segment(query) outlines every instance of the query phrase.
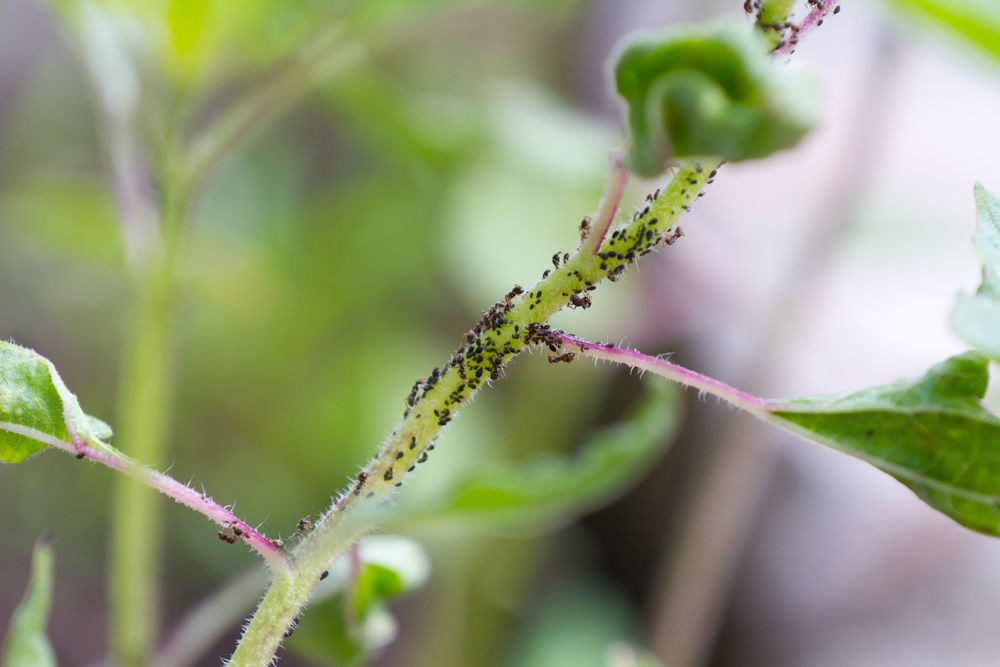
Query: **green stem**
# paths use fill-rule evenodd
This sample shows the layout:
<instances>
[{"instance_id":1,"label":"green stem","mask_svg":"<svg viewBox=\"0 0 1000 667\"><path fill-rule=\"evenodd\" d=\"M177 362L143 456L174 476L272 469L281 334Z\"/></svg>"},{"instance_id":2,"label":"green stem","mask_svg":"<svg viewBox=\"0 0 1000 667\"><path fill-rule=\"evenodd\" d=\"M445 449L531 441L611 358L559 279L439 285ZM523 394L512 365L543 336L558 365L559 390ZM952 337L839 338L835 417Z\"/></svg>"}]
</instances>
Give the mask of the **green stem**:
<instances>
[{"instance_id":1,"label":"green stem","mask_svg":"<svg viewBox=\"0 0 1000 667\"><path fill-rule=\"evenodd\" d=\"M308 601L315 587L333 562L348 550L362 534L370 528L368 522L361 520L345 521L346 517L342 514L334 517L326 524L331 528L319 534L315 530L296 550L292 557L292 567L290 572L275 572L271 585L253 615L253 621L247 627L235 652L228 663L229 667L264 667L272 664L284 638L297 623L298 616Z\"/></svg>"},{"instance_id":2,"label":"green stem","mask_svg":"<svg viewBox=\"0 0 1000 667\"><path fill-rule=\"evenodd\" d=\"M763 0L757 19L757 26L768 41L772 49L777 48L784 38L787 29L786 25L796 4L796 0Z\"/></svg>"},{"instance_id":3,"label":"green stem","mask_svg":"<svg viewBox=\"0 0 1000 667\"><path fill-rule=\"evenodd\" d=\"M548 320L565 306L590 307L590 295L605 278L615 281L627 267L665 241L675 238L674 226L713 177L720 163L715 160L703 162L683 161L665 189L647 198L648 206L598 244L589 243L585 235L573 257L559 253L553 256L554 269L545 272L540 282L528 293L517 287L484 314L483 319L466 336L466 342L442 367L434 369L428 378L417 381L407 401L402 420L373 459L338 498L291 555L292 575L276 579L250 621L230 664L234 667L263 667L270 665L286 631L291 628L323 571L358 537L373 527L382 506L418 464L425 462L442 430L482 388L500 377L510 360L530 345L540 342ZM613 172L605 202L621 187L617 172ZM602 206L595 220L615 213Z\"/></svg>"},{"instance_id":4,"label":"green stem","mask_svg":"<svg viewBox=\"0 0 1000 667\"><path fill-rule=\"evenodd\" d=\"M163 216L164 242L148 259L147 265L137 267L133 274L134 293L126 331L119 388L117 441L125 455L155 467L162 465L166 443L168 406L170 399L170 324L174 292L174 267L180 233L182 206L178 192L168 196ZM158 615L161 538L161 507L154 491L135 478L123 475L115 481L109 571L111 630L111 656L116 667L142 667L146 665L155 637Z\"/></svg>"}]
</instances>

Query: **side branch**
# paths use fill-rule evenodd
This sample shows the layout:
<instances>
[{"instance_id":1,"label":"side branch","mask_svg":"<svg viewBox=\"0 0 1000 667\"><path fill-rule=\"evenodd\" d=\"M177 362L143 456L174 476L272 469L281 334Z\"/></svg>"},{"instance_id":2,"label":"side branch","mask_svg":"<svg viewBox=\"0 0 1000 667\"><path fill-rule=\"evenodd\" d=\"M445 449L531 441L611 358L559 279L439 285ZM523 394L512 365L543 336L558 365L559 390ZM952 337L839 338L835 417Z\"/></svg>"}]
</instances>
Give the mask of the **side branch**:
<instances>
[{"instance_id":1,"label":"side branch","mask_svg":"<svg viewBox=\"0 0 1000 667\"><path fill-rule=\"evenodd\" d=\"M625 166L619 153L615 153L611 155L608 181L605 187L605 191L592 220L582 222L581 229L584 236L580 249L580 253L589 252L594 255L601 246L607 233L610 228L619 209L629 175L627 167Z\"/></svg>"},{"instance_id":2,"label":"side branch","mask_svg":"<svg viewBox=\"0 0 1000 667\"><path fill-rule=\"evenodd\" d=\"M660 358L648 355L635 350L615 346L611 344L601 344L593 343L559 331L549 331L539 335L540 341L551 342L569 353L598 360L621 364L643 371L651 372L683 385L714 396L738 408L763 417L767 412L770 401L737 389L718 380Z\"/></svg>"},{"instance_id":3,"label":"side branch","mask_svg":"<svg viewBox=\"0 0 1000 667\"><path fill-rule=\"evenodd\" d=\"M74 437L72 442L65 441L27 427L0 421L0 429L36 440L77 458L89 460L136 479L181 504L203 515L220 526L219 538L229 542L242 541L262 556L271 568L277 572L288 571L290 566L287 558L279 544L271 540L204 493L200 493L165 474L144 466L116 450L99 448L82 439Z\"/></svg>"}]
</instances>

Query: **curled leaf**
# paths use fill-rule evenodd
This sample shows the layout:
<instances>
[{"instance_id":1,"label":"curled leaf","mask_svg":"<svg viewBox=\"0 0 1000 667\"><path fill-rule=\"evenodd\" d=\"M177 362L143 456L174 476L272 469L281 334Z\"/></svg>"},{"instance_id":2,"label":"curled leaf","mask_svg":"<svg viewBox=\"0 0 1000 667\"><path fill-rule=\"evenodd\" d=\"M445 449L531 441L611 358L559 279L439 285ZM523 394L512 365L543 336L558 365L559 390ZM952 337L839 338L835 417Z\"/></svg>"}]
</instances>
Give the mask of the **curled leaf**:
<instances>
[{"instance_id":1,"label":"curled leaf","mask_svg":"<svg viewBox=\"0 0 1000 667\"><path fill-rule=\"evenodd\" d=\"M773 68L766 41L761 35L737 26L725 26L707 30L690 27L656 35L645 34L632 38L620 52L614 68L616 87L627 106L627 122L631 135L630 167L639 175L653 176L662 172L672 159L692 157L711 157L731 161L759 158L795 145L813 126L816 112L812 87L786 68Z\"/></svg>"}]
</instances>

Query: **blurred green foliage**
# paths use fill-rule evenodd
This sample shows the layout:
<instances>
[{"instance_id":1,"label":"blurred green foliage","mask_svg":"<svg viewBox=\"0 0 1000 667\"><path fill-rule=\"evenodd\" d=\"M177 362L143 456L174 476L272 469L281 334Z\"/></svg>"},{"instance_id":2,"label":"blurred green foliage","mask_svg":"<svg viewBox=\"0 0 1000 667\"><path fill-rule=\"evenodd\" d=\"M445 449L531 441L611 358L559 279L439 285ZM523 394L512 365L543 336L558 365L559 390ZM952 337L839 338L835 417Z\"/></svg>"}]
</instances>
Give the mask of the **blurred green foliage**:
<instances>
[{"instance_id":1,"label":"blurred green foliage","mask_svg":"<svg viewBox=\"0 0 1000 667\"><path fill-rule=\"evenodd\" d=\"M0 121L0 324L4 336L45 352L92 412L112 419L125 304L130 290L107 155L106 129L74 31L88 29L125 60L137 87L136 127L154 167L155 189L164 148L177 133L194 132L329 27L370 38L370 55L351 70L315 86L305 101L237 152L208 184L183 243L173 371L177 384L171 415L171 474L208 490L272 534L291 534L298 518L323 506L398 419L410 383L448 355L481 309L517 282L529 284L554 250L576 244L576 223L598 199L608 153L619 139L614 124L583 115L544 82L560 78L551 46L571 18L572 2L340 2L291 5L253 1L234 13L222 3L165 2L150 6L111 1L53 3L61 23L47 22L39 39L47 43ZM550 368L538 358L518 362L500 387L463 414L441 445L442 454L414 480L412 493L431 492L460 472L572 450L602 411L608 369ZM4 559L25 553L41 526L52 529L73 551L66 557L65 600L93 598L100 587L109 472L49 455L18 469L0 468ZM171 618L253 558L218 541L204 519L170 506L165 579L175 582L165 603ZM99 630L62 647L73 664L101 653ZM594 309L600 320L632 312L626 284L615 301ZM440 556L442 574L433 587L449 587L450 561L465 561L461 542ZM508 543L512 563L536 559L536 543ZM484 614L479 635L488 637L512 622ZM487 641L455 659L465 665L492 643ZM520 243L526 232L541 240L536 248ZM508 542L483 538L476 550Z\"/></svg>"},{"instance_id":2,"label":"blurred green foliage","mask_svg":"<svg viewBox=\"0 0 1000 667\"><path fill-rule=\"evenodd\" d=\"M924 22L942 29L986 54L994 58L1000 57L1000 6L992 0L887 0L889 4L905 15L916 17Z\"/></svg>"}]
</instances>

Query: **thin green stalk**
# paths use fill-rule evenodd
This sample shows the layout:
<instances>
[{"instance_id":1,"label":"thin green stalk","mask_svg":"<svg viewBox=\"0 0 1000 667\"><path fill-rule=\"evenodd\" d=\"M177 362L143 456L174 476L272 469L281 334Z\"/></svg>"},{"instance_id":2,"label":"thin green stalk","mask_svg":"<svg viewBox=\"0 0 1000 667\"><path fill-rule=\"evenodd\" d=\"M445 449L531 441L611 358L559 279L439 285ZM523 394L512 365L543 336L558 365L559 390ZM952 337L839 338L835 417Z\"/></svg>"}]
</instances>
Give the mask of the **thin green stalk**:
<instances>
[{"instance_id":1,"label":"thin green stalk","mask_svg":"<svg viewBox=\"0 0 1000 667\"><path fill-rule=\"evenodd\" d=\"M355 63L360 52L358 44L344 44L339 33L327 31L297 60L268 83L237 104L182 152L186 157L166 165L167 192L162 216L161 243L148 254L147 264L135 267L133 304L128 320L119 390L119 426L117 438L126 454L155 467L162 464L166 446L168 406L170 402L171 314L175 294L174 273L188 210L227 152L274 119L303 96L317 81ZM117 481L114 501L110 569L111 656L116 667L144 667L148 664L156 636L159 594L161 508L155 494L137 480L124 477Z\"/></svg>"},{"instance_id":2,"label":"thin green stalk","mask_svg":"<svg viewBox=\"0 0 1000 667\"><path fill-rule=\"evenodd\" d=\"M119 393L117 442L128 456L155 466L162 465L166 441L167 411L170 395L170 314L173 296L170 266L163 259L156 265L138 275L123 357ZM155 635L159 594L157 579L160 569L160 506L155 492L140 481L123 475L116 481L112 513L112 538L109 571L111 602L111 653L116 667L139 667L146 664Z\"/></svg>"},{"instance_id":3,"label":"thin green stalk","mask_svg":"<svg viewBox=\"0 0 1000 667\"><path fill-rule=\"evenodd\" d=\"M183 207L178 193L168 196L163 217L164 243L148 259L148 265L137 266L133 274L134 293L126 331L119 388L117 443L127 456L155 467L162 466L166 444L168 409L171 393L171 314L174 297L174 266L179 240ZM111 656L116 667L145 667L155 640L158 614L161 539L161 506L155 492L140 481L127 475L116 479L112 515L112 537L109 561Z\"/></svg>"},{"instance_id":4,"label":"thin green stalk","mask_svg":"<svg viewBox=\"0 0 1000 667\"><path fill-rule=\"evenodd\" d=\"M594 244L584 224L580 246L573 256L559 252L553 256L554 269L545 272L540 282L528 293L516 286L505 298L490 308L449 361L413 386L402 420L371 462L363 469L291 555L292 571L288 578L276 578L250 622L229 664L233 667L264 667L271 663L285 633L292 627L321 575L360 535L372 528L381 507L419 463L426 461L441 431L481 388L500 377L510 360L526 348L545 341L545 322L565 306L588 308L591 303L591 294L606 277L613 281L639 257L676 238L675 224L715 175L719 161L704 162L683 161L665 189L647 198L648 205L627 223ZM605 201L621 186L613 171ZM594 235L606 231L595 226ZM609 214L602 209L598 218Z\"/></svg>"}]
</instances>

